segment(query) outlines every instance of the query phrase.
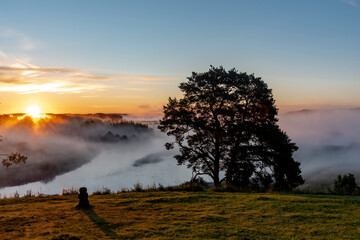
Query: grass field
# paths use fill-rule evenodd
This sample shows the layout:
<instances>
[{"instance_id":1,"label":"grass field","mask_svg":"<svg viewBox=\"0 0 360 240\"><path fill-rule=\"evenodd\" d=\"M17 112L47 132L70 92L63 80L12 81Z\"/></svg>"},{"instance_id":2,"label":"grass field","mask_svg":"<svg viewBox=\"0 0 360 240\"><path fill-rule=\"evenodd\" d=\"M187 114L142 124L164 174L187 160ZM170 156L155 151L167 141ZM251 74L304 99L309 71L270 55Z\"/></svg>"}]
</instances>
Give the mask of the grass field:
<instances>
[{"instance_id":1,"label":"grass field","mask_svg":"<svg viewBox=\"0 0 360 240\"><path fill-rule=\"evenodd\" d=\"M77 210L73 207L77 204L77 196L59 196L29 197L6 199L0 199L0 239L153 239L360 239L360 197L344 197L313 195L299 195L243 193L228 193L206 192L195 193L189 192L131 192L106 195L93 195L88 198L93 207L89 210Z\"/></svg>"}]
</instances>

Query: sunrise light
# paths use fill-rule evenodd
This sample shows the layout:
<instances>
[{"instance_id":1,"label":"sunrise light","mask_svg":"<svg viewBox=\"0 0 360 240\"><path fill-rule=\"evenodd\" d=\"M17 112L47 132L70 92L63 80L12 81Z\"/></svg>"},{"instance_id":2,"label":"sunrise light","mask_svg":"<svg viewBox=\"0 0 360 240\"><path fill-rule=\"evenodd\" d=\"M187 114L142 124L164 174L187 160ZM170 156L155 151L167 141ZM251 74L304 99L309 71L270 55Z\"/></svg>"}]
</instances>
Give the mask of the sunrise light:
<instances>
[{"instance_id":1,"label":"sunrise light","mask_svg":"<svg viewBox=\"0 0 360 240\"><path fill-rule=\"evenodd\" d=\"M50 118L49 116L44 113L41 113L41 110L39 106L37 105L32 105L28 106L24 115L17 118L19 120L21 120L25 118L26 117L31 117L32 119L35 123L39 120L45 118Z\"/></svg>"},{"instance_id":2,"label":"sunrise light","mask_svg":"<svg viewBox=\"0 0 360 240\"><path fill-rule=\"evenodd\" d=\"M34 105L32 105L28 107L26 111L26 113L27 115L32 117L33 118L40 118L41 116L41 111L39 107L40 106Z\"/></svg>"}]
</instances>

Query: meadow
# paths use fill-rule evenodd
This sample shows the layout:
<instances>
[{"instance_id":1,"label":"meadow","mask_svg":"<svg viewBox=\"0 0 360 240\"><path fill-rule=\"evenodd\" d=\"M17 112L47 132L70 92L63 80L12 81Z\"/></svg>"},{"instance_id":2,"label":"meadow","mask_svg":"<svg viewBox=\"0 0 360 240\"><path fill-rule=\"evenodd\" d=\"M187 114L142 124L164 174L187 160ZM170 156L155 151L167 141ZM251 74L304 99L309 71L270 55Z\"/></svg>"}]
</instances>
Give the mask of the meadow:
<instances>
[{"instance_id":1,"label":"meadow","mask_svg":"<svg viewBox=\"0 0 360 240\"><path fill-rule=\"evenodd\" d=\"M69 239L73 240L82 239L360 239L360 197L320 195L311 195L264 193L193 192L179 192L156 191L152 192L128 192L104 195L92 195L88 197L93 208L88 210L78 210L73 207L78 203L77 195L27 197L0 199L0 239Z\"/></svg>"}]
</instances>

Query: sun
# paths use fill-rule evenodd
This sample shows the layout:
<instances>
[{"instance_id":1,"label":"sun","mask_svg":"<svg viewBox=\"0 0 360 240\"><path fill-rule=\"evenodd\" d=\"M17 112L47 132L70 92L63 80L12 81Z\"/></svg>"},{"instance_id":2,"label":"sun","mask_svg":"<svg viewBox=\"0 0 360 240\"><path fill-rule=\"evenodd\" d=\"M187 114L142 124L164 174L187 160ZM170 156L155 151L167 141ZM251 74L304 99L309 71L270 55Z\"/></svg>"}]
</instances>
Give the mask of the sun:
<instances>
[{"instance_id":1,"label":"sun","mask_svg":"<svg viewBox=\"0 0 360 240\"><path fill-rule=\"evenodd\" d=\"M41 111L39 106L35 105L32 105L28 107L26 111L26 113L27 115L32 117L33 118L41 118Z\"/></svg>"},{"instance_id":2,"label":"sun","mask_svg":"<svg viewBox=\"0 0 360 240\"><path fill-rule=\"evenodd\" d=\"M50 119L50 116L44 113L42 113L40 107L37 105L29 105L26 110L24 115L16 118L19 120L22 120L27 117L31 117L33 122L36 123L40 120L43 119Z\"/></svg>"}]
</instances>

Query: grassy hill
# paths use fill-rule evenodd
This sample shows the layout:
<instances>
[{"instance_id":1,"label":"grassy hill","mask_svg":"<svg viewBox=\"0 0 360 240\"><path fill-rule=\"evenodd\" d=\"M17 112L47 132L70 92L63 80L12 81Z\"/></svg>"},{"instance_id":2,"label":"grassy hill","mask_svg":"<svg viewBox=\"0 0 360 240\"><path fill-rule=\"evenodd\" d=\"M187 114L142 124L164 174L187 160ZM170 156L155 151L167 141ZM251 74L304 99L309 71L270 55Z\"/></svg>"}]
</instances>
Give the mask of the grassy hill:
<instances>
[{"instance_id":1,"label":"grassy hill","mask_svg":"<svg viewBox=\"0 0 360 240\"><path fill-rule=\"evenodd\" d=\"M77 196L59 196L29 197L6 199L0 199L0 239L153 239L291 239L360 239L360 197L343 197L312 195L285 195L281 194L231 193L203 192L199 193L177 192L130 192L107 195L95 195L89 196L89 201L94 207L89 210L78 210L73 207L77 204Z\"/></svg>"}]
</instances>

